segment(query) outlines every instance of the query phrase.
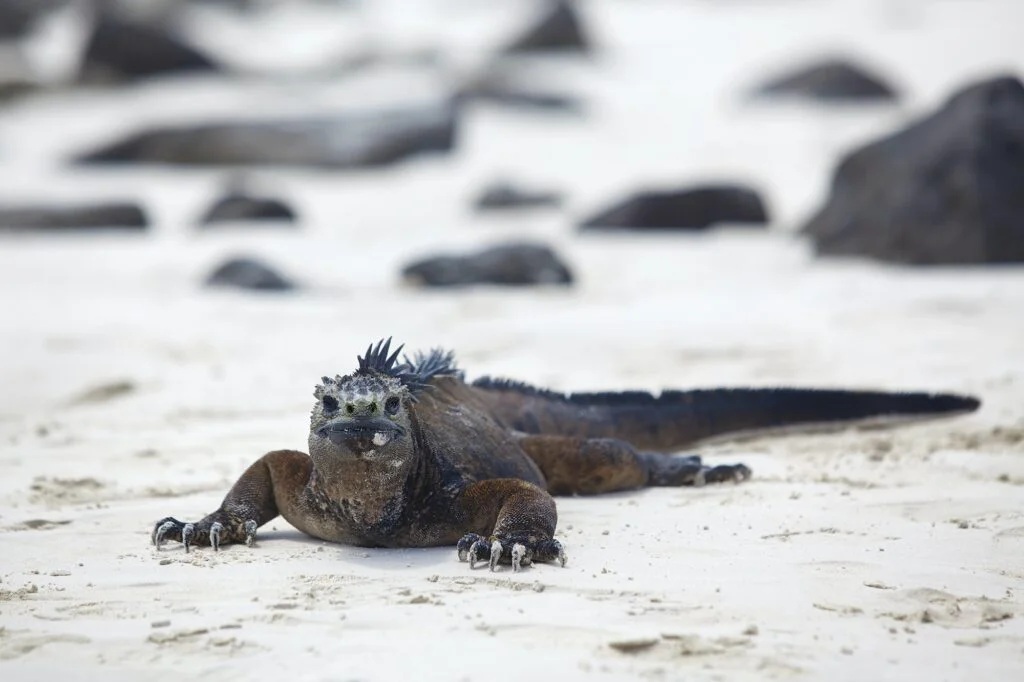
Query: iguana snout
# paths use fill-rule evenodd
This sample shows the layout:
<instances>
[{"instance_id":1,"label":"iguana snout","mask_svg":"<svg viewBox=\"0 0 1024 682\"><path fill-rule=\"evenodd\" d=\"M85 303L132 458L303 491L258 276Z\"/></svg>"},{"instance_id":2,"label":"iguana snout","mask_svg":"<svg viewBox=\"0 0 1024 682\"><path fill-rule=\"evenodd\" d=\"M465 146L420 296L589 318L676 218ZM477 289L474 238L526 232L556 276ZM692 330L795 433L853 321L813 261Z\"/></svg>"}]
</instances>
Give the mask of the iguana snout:
<instances>
[{"instance_id":1,"label":"iguana snout","mask_svg":"<svg viewBox=\"0 0 1024 682\"><path fill-rule=\"evenodd\" d=\"M322 438L328 438L334 445L345 446L358 451L386 445L394 439L403 436L405 432L404 427L388 418L368 416L361 414L354 417L343 417L330 422L316 430L316 435ZM367 447L358 447L365 444Z\"/></svg>"}]
</instances>

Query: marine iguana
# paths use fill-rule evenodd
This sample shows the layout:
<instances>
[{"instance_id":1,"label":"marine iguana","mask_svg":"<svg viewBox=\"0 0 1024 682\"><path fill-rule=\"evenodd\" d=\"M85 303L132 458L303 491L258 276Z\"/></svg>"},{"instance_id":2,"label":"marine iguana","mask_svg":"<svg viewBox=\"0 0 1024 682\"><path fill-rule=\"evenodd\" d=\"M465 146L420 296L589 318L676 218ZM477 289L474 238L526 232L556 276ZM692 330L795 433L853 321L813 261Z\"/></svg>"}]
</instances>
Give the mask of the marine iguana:
<instances>
[{"instance_id":1,"label":"marine iguana","mask_svg":"<svg viewBox=\"0 0 1024 682\"><path fill-rule=\"evenodd\" d=\"M684 486L747 480L752 471L742 463L708 466L698 456L669 454L709 437L761 428L895 416L931 416L974 411L981 402L972 397L949 394L904 393L790 388L726 388L682 391L561 394L514 381L484 377L468 384L452 353L437 349L398 360L402 346L391 353L391 338L371 344L351 375L324 378L315 389L307 454L292 450L269 451L242 474L217 510L193 524L168 517L154 524L151 540L158 549L167 540L203 546L254 542L257 528L280 515L301 531L324 540L362 546L387 547L456 546L460 560L487 561L491 569L511 563L513 571L537 561L566 563L566 552L554 535L557 518L554 495L588 495L652 486Z\"/></svg>"}]
</instances>

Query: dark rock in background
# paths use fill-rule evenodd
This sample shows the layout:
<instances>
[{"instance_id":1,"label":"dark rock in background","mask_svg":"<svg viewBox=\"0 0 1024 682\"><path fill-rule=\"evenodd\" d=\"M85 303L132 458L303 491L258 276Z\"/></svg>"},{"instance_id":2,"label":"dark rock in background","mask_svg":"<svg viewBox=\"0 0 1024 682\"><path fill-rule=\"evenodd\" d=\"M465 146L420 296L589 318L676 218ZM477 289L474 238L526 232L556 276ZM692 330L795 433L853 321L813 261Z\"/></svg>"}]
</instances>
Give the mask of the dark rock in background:
<instances>
[{"instance_id":1,"label":"dark rock in background","mask_svg":"<svg viewBox=\"0 0 1024 682\"><path fill-rule=\"evenodd\" d=\"M148 225L148 220L142 209L136 204L124 203L72 205L54 207L28 206L0 207L0 231L75 231L115 229L122 230L144 230Z\"/></svg>"},{"instance_id":2,"label":"dark rock in background","mask_svg":"<svg viewBox=\"0 0 1024 682\"><path fill-rule=\"evenodd\" d=\"M197 5L222 6L242 13L251 12L259 12L266 9L272 8L276 5L285 4L280 0L186 0L192 4ZM363 0L318 0L314 3L310 0L304 0L308 4L320 4L343 8L358 7ZM300 0L286 0L298 5Z\"/></svg>"},{"instance_id":3,"label":"dark rock in background","mask_svg":"<svg viewBox=\"0 0 1024 682\"><path fill-rule=\"evenodd\" d=\"M874 74L862 67L842 59L831 59L790 72L772 79L755 89L754 95L761 97L770 96L792 96L831 101L860 101L895 100L899 97L894 87L878 75Z\"/></svg>"},{"instance_id":4,"label":"dark rock in background","mask_svg":"<svg viewBox=\"0 0 1024 682\"><path fill-rule=\"evenodd\" d=\"M562 201L562 196L559 192L541 191L521 188L507 181L499 181L485 187L473 203L474 207L477 211L518 209L544 207L558 207Z\"/></svg>"},{"instance_id":5,"label":"dark rock in background","mask_svg":"<svg viewBox=\"0 0 1024 682\"><path fill-rule=\"evenodd\" d=\"M574 3L567 0L551 0L532 25L527 28L520 36L509 43L504 49L504 53L517 53L563 51L587 52L591 47Z\"/></svg>"},{"instance_id":6,"label":"dark rock in background","mask_svg":"<svg viewBox=\"0 0 1024 682\"><path fill-rule=\"evenodd\" d=\"M580 227L584 229L682 230L702 230L719 223L749 224L765 225L770 221L762 197L755 190L737 185L707 185L672 191L652 191L640 192L584 221Z\"/></svg>"},{"instance_id":7,"label":"dark rock in background","mask_svg":"<svg viewBox=\"0 0 1024 682\"><path fill-rule=\"evenodd\" d=\"M211 287L230 287L244 289L266 291L285 291L295 289L296 285L269 266L255 259L246 257L237 257L228 260L216 268L205 280L205 285Z\"/></svg>"},{"instance_id":8,"label":"dark rock in background","mask_svg":"<svg viewBox=\"0 0 1024 682\"><path fill-rule=\"evenodd\" d=\"M16 39L22 37L33 29L36 23L46 15L67 4L69 0L0 0L0 39Z\"/></svg>"},{"instance_id":9,"label":"dark rock in background","mask_svg":"<svg viewBox=\"0 0 1024 682\"><path fill-rule=\"evenodd\" d=\"M474 101L498 105L510 108L528 109L557 112L581 113L584 107L579 99L570 95L565 95L520 89L510 88L497 88L488 86L478 87L472 86L460 90L457 96L464 101Z\"/></svg>"},{"instance_id":10,"label":"dark rock in background","mask_svg":"<svg viewBox=\"0 0 1024 682\"><path fill-rule=\"evenodd\" d=\"M204 215L199 222L205 225L221 222L236 221L280 221L293 222L297 219L295 212L286 204L280 200L274 198L253 196L239 188L231 191L225 196L217 201Z\"/></svg>"},{"instance_id":11,"label":"dark rock in background","mask_svg":"<svg viewBox=\"0 0 1024 682\"><path fill-rule=\"evenodd\" d=\"M165 74L189 72L213 72L219 70L219 66L199 51L172 35L163 25L121 20L108 15L100 15L96 20L92 33L85 49L79 77L79 82L113 82L138 80Z\"/></svg>"},{"instance_id":12,"label":"dark rock in background","mask_svg":"<svg viewBox=\"0 0 1024 682\"><path fill-rule=\"evenodd\" d=\"M383 166L420 153L451 151L455 145L458 108L451 103L414 109L355 114L328 119L222 122L190 126L157 128L132 135L125 139L78 157L77 163L148 163L178 165L272 165L347 168Z\"/></svg>"},{"instance_id":13,"label":"dark rock in background","mask_svg":"<svg viewBox=\"0 0 1024 682\"><path fill-rule=\"evenodd\" d=\"M40 84L31 80L17 78L5 80L0 77L0 105L10 104L41 90Z\"/></svg>"},{"instance_id":14,"label":"dark rock in background","mask_svg":"<svg viewBox=\"0 0 1024 682\"><path fill-rule=\"evenodd\" d=\"M480 102L512 108L529 109L556 112L581 113L584 108L583 102L577 96L538 89L535 85L525 85L506 74L488 71L469 81L458 90L456 97L463 102Z\"/></svg>"},{"instance_id":15,"label":"dark rock in background","mask_svg":"<svg viewBox=\"0 0 1024 682\"><path fill-rule=\"evenodd\" d=\"M540 285L568 285L572 283L572 275L569 269L550 248L541 244L524 242L498 245L469 255L440 255L413 262L405 267L402 272L403 279L408 283L416 286L437 287L452 287L482 284L513 286Z\"/></svg>"},{"instance_id":16,"label":"dark rock in background","mask_svg":"<svg viewBox=\"0 0 1024 682\"><path fill-rule=\"evenodd\" d=\"M223 6L241 12L248 12L258 10L262 3L258 0L188 0L195 5L200 5Z\"/></svg>"},{"instance_id":17,"label":"dark rock in background","mask_svg":"<svg viewBox=\"0 0 1024 682\"><path fill-rule=\"evenodd\" d=\"M916 264L1006 263L1024 261L1024 86L1016 77L1006 76L978 82L954 94L938 111L903 130L848 154L838 165L826 204L802 230L813 238L818 254L864 256L886 261Z\"/></svg>"}]
</instances>

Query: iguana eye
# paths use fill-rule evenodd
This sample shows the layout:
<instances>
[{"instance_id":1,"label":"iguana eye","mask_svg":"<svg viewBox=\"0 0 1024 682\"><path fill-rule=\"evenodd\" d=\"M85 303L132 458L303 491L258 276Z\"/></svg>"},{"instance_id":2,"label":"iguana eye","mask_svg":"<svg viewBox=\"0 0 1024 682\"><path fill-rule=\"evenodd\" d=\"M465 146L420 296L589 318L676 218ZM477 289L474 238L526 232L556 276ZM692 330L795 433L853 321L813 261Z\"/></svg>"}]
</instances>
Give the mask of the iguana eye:
<instances>
[{"instance_id":1,"label":"iguana eye","mask_svg":"<svg viewBox=\"0 0 1024 682\"><path fill-rule=\"evenodd\" d=\"M339 406L337 399L332 396L323 396L322 401L321 401L325 412L329 413L333 412L337 410Z\"/></svg>"},{"instance_id":2,"label":"iguana eye","mask_svg":"<svg viewBox=\"0 0 1024 682\"><path fill-rule=\"evenodd\" d=\"M391 396L386 400L384 408L388 415L393 415L397 413L399 408L400 402L397 396Z\"/></svg>"}]
</instances>

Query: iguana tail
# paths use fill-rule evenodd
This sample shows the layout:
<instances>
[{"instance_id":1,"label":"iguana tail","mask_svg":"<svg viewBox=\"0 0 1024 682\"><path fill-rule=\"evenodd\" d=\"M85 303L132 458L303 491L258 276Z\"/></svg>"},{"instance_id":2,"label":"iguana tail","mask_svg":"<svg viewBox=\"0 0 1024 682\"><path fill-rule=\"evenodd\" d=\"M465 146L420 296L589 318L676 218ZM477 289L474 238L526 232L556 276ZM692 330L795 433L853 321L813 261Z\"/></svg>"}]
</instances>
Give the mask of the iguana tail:
<instances>
[{"instance_id":1,"label":"iguana tail","mask_svg":"<svg viewBox=\"0 0 1024 682\"><path fill-rule=\"evenodd\" d=\"M509 427L527 433L593 438L616 438L624 440L643 450L675 451L702 440L729 435L740 436L755 432L797 428L802 430L868 421L932 417L974 412L981 402L973 397L950 394L908 393L792 388L729 388L663 392L658 397L645 392L591 393L565 395L513 382L484 378L472 383L487 408Z\"/></svg>"}]
</instances>

